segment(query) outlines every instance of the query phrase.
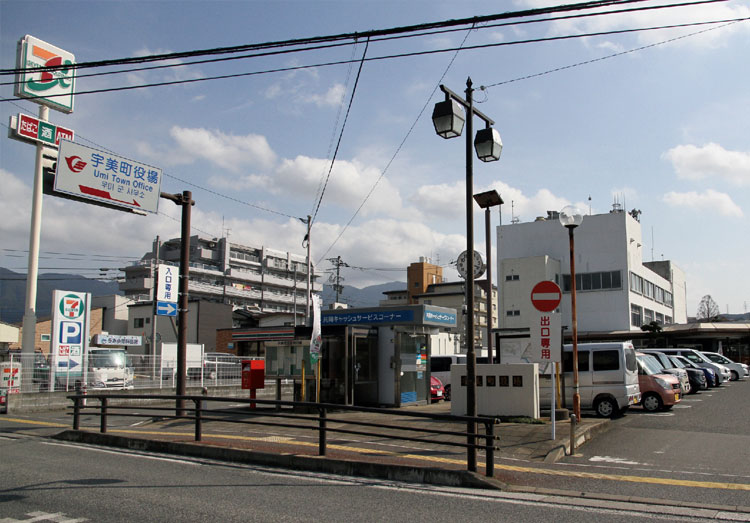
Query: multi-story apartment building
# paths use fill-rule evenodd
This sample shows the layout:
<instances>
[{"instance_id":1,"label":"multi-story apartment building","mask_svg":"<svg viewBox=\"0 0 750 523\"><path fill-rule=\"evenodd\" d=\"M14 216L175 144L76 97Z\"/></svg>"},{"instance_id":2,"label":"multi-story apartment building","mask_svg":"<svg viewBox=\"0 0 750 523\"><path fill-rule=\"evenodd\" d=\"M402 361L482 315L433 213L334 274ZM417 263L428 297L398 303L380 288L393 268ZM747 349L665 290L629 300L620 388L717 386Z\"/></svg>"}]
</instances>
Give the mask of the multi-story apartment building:
<instances>
[{"instance_id":1,"label":"multi-story apartment building","mask_svg":"<svg viewBox=\"0 0 750 523\"><path fill-rule=\"evenodd\" d=\"M229 242L226 238L210 239L200 236L193 236L190 240L190 277L188 286L190 298L231 304L235 310L240 309L258 314L281 313L295 314L299 320L305 317L307 296L307 260L304 256L260 246L250 246ZM162 242L155 241L153 251L145 254L137 264L122 269L126 276L119 288L128 296L143 300L152 300L154 285L154 265L163 263L179 265L181 242L179 237ZM315 282L314 268L311 264L311 291L319 294L322 290L322 284Z\"/></svg>"},{"instance_id":2,"label":"multi-story apartment building","mask_svg":"<svg viewBox=\"0 0 750 523\"><path fill-rule=\"evenodd\" d=\"M577 303L577 320L579 332L641 331L640 326L655 321L665 325L687 323L685 274L670 261L643 262L644 249L638 212L625 213L616 206L611 213L585 216L581 225L574 230ZM563 325L570 326L571 310L570 251L568 231L559 223L554 212L549 212L547 217L532 222L504 225L497 227L498 263L498 280L500 287L500 328L527 328L533 307L530 300L531 288L541 280L553 280L559 284L563 292L561 307Z\"/></svg>"}]
</instances>

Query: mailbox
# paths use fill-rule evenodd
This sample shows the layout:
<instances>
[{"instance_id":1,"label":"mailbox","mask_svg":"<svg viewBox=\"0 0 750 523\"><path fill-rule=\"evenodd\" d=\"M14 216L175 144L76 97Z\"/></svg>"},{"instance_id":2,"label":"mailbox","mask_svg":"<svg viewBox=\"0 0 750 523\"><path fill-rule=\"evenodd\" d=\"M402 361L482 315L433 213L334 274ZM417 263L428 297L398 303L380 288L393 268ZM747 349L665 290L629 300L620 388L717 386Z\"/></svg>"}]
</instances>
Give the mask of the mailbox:
<instances>
[{"instance_id":1,"label":"mailbox","mask_svg":"<svg viewBox=\"0 0 750 523\"><path fill-rule=\"evenodd\" d=\"M264 388L265 378L265 360L261 358L262 359L242 360L242 389L250 389L252 390Z\"/></svg>"}]
</instances>

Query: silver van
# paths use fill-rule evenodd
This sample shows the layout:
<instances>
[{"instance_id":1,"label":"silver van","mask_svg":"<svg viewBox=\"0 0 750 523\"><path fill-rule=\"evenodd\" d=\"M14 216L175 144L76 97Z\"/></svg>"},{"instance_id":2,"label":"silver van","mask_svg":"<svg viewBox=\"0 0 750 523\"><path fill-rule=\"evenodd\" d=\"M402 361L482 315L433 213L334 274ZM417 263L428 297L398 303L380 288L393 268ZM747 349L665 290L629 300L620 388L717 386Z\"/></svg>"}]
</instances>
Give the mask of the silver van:
<instances>
[{"instance_id":1,"label":"silver van","mask_svg":"<svg viewBox=\"0 0 750 523\"><path fill-rule=\"evenodd\" d=\"M582 409L592 409L601 417L614 417L623 413L632 405L639 403L641 398L635 349L630 341L623 343L592 343L578 344L578 371L579 391ZM566 407L573 408L573 354L572 345L568 344L563 346L562 365L564 376L564 401ZM540 403L550 402L551 380L550 375L541 375L540 380Z\"/></svg>"},{"instance_id":2,"label":"silver van","mask_svg":"<svg viewBox=\"0 0 750 523\"><path fill-rule=\"evenodd\" d=\"M452 355L439 355L431 356L431 376L437 377L442 383L444 388L446 401L450 401L451 397L451 374L450 369L452 364L458 364L465 365L467 362L467 358L465 354L456 354Z\"/></svg>"}]
</instances>

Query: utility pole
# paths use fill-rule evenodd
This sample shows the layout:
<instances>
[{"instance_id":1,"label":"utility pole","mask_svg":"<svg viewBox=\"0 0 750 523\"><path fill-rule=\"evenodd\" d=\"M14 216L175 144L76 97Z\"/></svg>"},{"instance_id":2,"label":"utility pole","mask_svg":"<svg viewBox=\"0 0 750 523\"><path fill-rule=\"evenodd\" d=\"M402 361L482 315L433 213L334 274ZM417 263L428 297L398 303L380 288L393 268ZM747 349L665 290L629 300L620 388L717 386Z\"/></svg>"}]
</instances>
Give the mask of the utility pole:
<instances>
[{"instance_id":1,"label":"utility pole","mask_svg":"<svg viewBox=\"0 0 750 523\"><path fill-rule=\"evenodd\" d=\"M340 294L343 290L341 283L344 279L341 277L340 273L341 267L349 267L349 265L341 260L341 256L337 256L339 257L327 259L334 265L336 271L335 276L332 272L329 280L334 286L336 294L336 299L334 300L338 303Z\"/></svg>"},{"instance_id":2,"label":"utility pole","mask_svg":"<svg viewBox=\"0 0 750 523\"><path fill-rule=\"evenodd\" d=\"M151 292L152 304L152 323L151 346L152 368L152 376L155 380L157 376L156 368L157 370L157 351L156 346L158 333L157 322L158 317L156 309L157 277L158 273L159 261L160 239L157 234L153 247L152 272L152 288ZM159 373L159 382L161 387L161 373Z\"/></svg>"},{"instance_id":3,"label":"utility pole","mask_svg":"<svg viewBox=\"0 0 750 523\"><path fill-rule=\"evenodd\" d=\"M161 192L161 197L172 201L177 205L182 206L181 234L181 245L179 287L178 312L177 361L176 395L181 398L176 400L176 416L181 417L185 415L185 401L183 397L186 393L186 356L188 309L189 256L190 250L191 208L195 203L192 199L192 191L185 191L180 195Z\"/></svg>"},{"instance_id":4,"label":"utility pole","mask_svg":"<svg viewBox=\"0 0 750 523\"><path fill-rule=\"evenodd\" d=\"M307 255L306 259L307 265L307 278L306 301L305 326L310 326L312 325L310 313L310 306L312 289L311 288L311 262L310 253L311 235L310 237L311 229L311 216L308 214L306 220L300 219L302 222L307 224L307 233L303 241L303 246L305 246L307 250Z\"/></svg>"}]
</instances>

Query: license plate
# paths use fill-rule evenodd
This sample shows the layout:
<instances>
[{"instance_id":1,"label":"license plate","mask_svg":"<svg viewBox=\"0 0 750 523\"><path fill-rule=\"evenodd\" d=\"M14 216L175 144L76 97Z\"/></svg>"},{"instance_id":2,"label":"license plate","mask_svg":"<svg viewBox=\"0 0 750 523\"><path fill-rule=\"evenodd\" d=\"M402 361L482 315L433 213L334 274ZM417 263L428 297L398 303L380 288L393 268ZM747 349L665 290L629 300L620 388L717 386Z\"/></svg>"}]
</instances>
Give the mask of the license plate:
<instances>
[{"instance_id":1,"label":"license plate","mask_svg":"<svg viewBox=\"0 0 750 523\"><path fill-rule=\"evenodd\" d=\"M438 391L437 394L437 396L442 396L443 394L443 392L442 391Z\"/></svg>"},{"instance_id":2,"label":"license plate","mask_svg":"<svg viewBox=\"0 0 750 523\"><path fill-rule=\"evenodd\" d=\"M680 397L680 395L676 393L675 396L675 401L679 401Z\"/></svg>"}]
</instances>

